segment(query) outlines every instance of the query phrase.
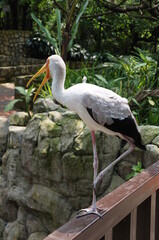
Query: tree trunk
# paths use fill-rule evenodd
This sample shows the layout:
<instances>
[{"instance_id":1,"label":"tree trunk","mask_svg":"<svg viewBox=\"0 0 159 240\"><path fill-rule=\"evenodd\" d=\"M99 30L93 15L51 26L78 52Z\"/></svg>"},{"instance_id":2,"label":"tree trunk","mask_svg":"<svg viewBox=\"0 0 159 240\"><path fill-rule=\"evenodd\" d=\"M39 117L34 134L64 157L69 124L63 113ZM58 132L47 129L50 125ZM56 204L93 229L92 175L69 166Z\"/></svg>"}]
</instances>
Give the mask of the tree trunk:
<instances>
[{"instance_id":1,"label":"tree trunk","mask_svg":"<svg viewBox=\"0 0 159 240\"><path fill-rule=\"evenodd\" d=\"M66 27L63 33L63 35L62 40L63 38L62 45L62 54L61 54L64 61L65 63L67 60L67 50L69 42L70 34L70 24L66 24Z\"/></svg>"}]
</instances>

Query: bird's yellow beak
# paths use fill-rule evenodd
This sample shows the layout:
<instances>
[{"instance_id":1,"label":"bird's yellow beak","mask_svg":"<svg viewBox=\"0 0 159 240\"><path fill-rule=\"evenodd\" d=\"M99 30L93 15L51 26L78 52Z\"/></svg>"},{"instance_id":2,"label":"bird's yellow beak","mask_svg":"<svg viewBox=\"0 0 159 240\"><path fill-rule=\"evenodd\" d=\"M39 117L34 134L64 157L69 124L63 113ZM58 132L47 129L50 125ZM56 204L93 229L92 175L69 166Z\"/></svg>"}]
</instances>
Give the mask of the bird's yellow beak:
<instances>
[{"instance_id":1,"label":"bird's yellow beak","mask_svg":"<svg viewBox=\"0 0 159 240\"><path fill-rule=\"evenodd\" d=\"M28 87L32 81L43 73L46 72L46 74L43 80L36 93L35 94L34 99L33 97L33 102L35 102L35 101L37 97L37 96L42 88L46 83L49 79L50 78L49 67L49 60L47 60L47 63L43 65L39 71L29 80L26 86Z\"/></svg>"}]
</instances>

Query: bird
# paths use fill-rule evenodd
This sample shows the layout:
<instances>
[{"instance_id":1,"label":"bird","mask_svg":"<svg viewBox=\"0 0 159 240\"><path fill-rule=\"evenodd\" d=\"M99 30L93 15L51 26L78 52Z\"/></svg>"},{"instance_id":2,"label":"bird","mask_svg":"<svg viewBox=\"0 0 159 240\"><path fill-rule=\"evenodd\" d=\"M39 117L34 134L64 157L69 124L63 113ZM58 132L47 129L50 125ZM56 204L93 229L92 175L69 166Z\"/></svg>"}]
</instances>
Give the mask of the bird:
<instances>
[{"instance_id":1,"label":"bird","mask_svg":"<svg viewBox=\"0 0 159 240\"><path fill-rule=\"evenodd\" d=\"M28 81L27 86L28 87L32 81L46 71L46 74L34 97L33 101L35 101L41 89L51 77L52 81L52 85L51 88L53 97L57 102L71 110L77 113L89 129L91 134L92 139L93 155L93 167L94 171L93 175L93 192L92 203L91 207L86 208L80 210L78 216L84 216L90 214L94 214L100 217L101 216L100 209L97 208L96 199L96 190L98 184L106 173L109 170L122 159L130 153L137 147L142 150L146 150L145 146L142 142L140 131L134 116L131 111L127 99L120 96L111 90L89 83L79 83L70 87L66 89L64 86L66 74L66 66L62 58L58 55L53 55L47 58L46 62L36 74ZM127 141L129 148L113 162L98 174L98 160L96 144L95 133L96 131L100 131L113 136L117 136L122 139Z\"/></svg>"}]
</instances>

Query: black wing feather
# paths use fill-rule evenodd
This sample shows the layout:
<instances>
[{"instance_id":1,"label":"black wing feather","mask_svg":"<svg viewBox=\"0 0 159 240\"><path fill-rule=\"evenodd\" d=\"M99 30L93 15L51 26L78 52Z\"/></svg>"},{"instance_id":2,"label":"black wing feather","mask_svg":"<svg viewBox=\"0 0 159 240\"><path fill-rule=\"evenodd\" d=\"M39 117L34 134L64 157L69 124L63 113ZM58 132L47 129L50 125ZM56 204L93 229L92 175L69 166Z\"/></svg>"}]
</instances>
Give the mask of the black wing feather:
<instances>
[{"instance_id":1,"label":"black wing feather","mask_svg":"<svg viewBox=\"0 0 159 240\"><path fill-rule=\"evenodd\" d=\"M136 124L134 120L131 115L123 119L118 119L112 118L112 124L108 124L106 123L102 126L104 126L108 129L114 132L122 134L123 136L127 136L133 139L134 140L134 144L139 148L144 150L145 148L145 147L142 143L141 136L136 126ZM90 115L94 120L95 121L99 124L100 124L93 116L92 109L88 108L87 109L87 110Z\"/></svg>"}]
</instances>

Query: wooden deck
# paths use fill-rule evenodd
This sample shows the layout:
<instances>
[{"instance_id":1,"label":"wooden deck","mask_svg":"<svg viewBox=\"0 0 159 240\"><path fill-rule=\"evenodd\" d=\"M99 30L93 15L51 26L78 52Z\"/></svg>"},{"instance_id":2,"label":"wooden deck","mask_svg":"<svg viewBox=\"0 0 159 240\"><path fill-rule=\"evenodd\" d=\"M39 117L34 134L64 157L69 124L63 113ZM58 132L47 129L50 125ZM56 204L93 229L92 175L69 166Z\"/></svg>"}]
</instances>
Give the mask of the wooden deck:
<instances>
[{"instance_id":1,"label":"wooden deck","mask_svg":"<svg viewBox=\"0 0 159 240\"><path fill-rule=\"evenodd\" d=\"M159 240L159 161L158 161L140 174L128 181L112 192L97 202L97 206L103 209L104 211L101 218L93 215L87 216L80 218L75 218L68 222L64 225L52 233L47 237L43 240Z\"/></svg>"}]
</instances>

